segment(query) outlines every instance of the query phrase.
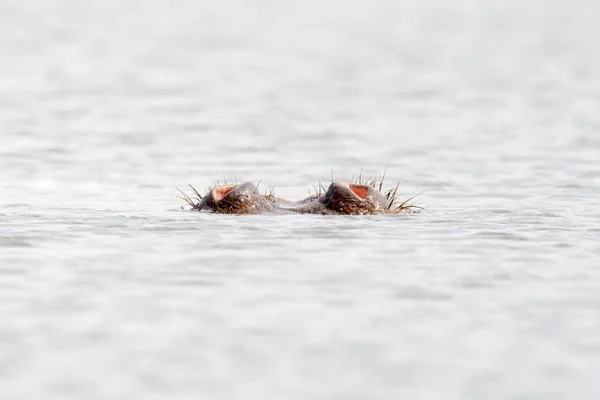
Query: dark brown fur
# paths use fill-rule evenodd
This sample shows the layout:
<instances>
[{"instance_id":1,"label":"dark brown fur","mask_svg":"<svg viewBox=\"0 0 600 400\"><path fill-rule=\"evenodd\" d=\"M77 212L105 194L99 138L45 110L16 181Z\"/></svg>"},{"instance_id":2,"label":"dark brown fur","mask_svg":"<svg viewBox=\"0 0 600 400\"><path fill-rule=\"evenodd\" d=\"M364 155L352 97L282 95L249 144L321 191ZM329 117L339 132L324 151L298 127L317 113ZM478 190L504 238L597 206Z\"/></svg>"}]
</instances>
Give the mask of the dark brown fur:
<instances>
[{"instance_id":1,"label":"dark brown fur","mask_svg":"<svg viewBox=\"0 0 600 400\"><path fill-rule=\"evenodd\" d=\"M253 183L248 182L240 184L217 186L210 188L206 195L202 195L190 185L193 192L192 197L182 192L183 198L194 210L200 211L205 210L217 213L232 214L254 214L268 212L315 214L354 215L392 214L417 212L423 208L410 203L414 197L404 201L398 204L397 193L398 185L394 188L386 191L382 190L383 180L371 179L364 180L360 177L355 182L343 182L339 181L331 183L326 190L320 183L315 189L315 193L302 200L295 202L275 197L273 191L267 194L261 194Z\"/></svg>"}]
</instances>

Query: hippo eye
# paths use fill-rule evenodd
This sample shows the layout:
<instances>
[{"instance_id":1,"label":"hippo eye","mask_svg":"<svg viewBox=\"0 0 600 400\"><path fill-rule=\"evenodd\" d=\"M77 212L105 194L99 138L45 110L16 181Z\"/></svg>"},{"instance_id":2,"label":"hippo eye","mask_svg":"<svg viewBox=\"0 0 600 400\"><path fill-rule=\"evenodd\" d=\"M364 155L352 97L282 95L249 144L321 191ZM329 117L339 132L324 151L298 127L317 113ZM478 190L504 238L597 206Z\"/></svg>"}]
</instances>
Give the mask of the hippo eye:
<instances>
[{"instance_id":1,"label":"hippo eye","mask_svg":"<svg viewBox=\"0 0 600 400\"><path fill-rule=\"evenodd\" d=\"M349 187L358 197L364 200L366 199L369 192L369 191L368 187L360 185L361 186L357 185L350 184Z\"/></svg>"},{"instance_id":2,"label":"hippo eye","mask_svg":"<svg viewBox=\"0 0 600 400\"><path fill-rule=\"evenodd\" d=\"M230 186L225 186L214 188L212 193L214 201L219 201L225 196L232 190L236 187L238 186L236 185L228 185Z\"/></svg>"}]
</instances>

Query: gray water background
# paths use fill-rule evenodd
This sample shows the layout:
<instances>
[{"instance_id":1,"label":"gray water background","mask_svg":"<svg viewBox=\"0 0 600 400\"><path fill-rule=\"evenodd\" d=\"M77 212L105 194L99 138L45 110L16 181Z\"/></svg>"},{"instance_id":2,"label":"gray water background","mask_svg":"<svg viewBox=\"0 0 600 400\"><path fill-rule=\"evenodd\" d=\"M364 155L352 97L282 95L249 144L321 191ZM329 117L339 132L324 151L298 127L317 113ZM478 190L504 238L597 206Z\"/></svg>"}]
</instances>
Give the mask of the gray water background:
<instances>
[{"instance_id":1,"label":"gray water background","mask_svg":"<svg viewBox=\"0 0 600 400\"><path fill-rule=\"evenodd\" d=\"M341 1L201 1L1 0L0 5L0 398L8 399L600 399L600 1ZM190 183L203 189L224 176L275 186L279 195L298 200L316 182L384 171L386 166L389 186L400 180L402 197L422 193L417 200L428 210L418 215L358 217L300 216L224 216L182 212L176 189Z\"/></svg>"}]
</instances>

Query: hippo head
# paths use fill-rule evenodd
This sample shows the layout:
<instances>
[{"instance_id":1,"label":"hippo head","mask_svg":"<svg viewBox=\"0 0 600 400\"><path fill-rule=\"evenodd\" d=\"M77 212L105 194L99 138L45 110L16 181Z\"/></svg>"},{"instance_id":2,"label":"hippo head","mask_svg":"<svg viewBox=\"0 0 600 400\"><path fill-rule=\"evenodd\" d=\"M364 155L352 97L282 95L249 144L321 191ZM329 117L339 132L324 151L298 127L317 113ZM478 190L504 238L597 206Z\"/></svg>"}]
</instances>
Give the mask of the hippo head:
<instances>
[{"instance_id":1,"label":"hippo head","mask_svg":"<svg viewBox=\"0 0 600 400\"><path fill-rule=\"evenodd\" d=\"M326 191L320 184L317 192L302 200L296 202L287 200L274 196L273 192L263 195L259 193L256 186L250 182L240 184L217 186L210 189L206 195L202 196L190 185L195 194L193 198L180 191L184 197L180 197L189 204L193 210L201 211L205 210L225 214L254 214L264 212L314 214L354 215L377 214L394 214L418 211L421 207L409 203L414 197L401 202L397 201L396 195L397 187L382 192L381 183L374 180L365 182L360 180L356 182L345 182L339 181L331 183Z\"/></svg>"},{"instance_id":2,"label":"hippo head","mask_svg":"<svg viewBox=\"0 0 600 400\"><path fill-rule=\"evenodd\" d=\"M339 181L331 184L324 195L320 198L320 202L329 212L337 214L349 214L353 215L374 214L378 214L390 212L389 209L392 203L382 193L373 186L343 182Z\"/></svg>"},{"instance_id":3,"label":"hippo head","mask_svg":"<svg viewBox=\"0 0 600 400\"><path fill-rule=\"evenodd\" d=\"M198 211L205 210L209 210L217 213L234 214L254 214L260 212L269 210L272 206L258 191L255 185L250 182L246 183L212 187L193 208Z\"/></svg>"}]
</instances>

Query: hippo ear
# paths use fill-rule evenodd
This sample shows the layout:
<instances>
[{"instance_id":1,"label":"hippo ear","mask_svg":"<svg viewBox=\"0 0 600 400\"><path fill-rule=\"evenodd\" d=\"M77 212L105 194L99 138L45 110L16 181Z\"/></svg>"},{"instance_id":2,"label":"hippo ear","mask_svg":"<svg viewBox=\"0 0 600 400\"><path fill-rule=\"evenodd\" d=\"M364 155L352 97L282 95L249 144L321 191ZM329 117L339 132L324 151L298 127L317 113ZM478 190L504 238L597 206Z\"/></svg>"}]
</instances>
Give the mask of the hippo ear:
<instances>
[{"instance_id":1,"label":"hippo ear","mask_svg":"<svg viewBox=\"0 0 600 400\"><path fill-rule=\"evenodd\" d=\"M362 185L348 184L349 188L359 197L364 200L367 198L369 191L369 187Z\"/></svg>"},{"instance_id":2,"label":"hippo ear","mask_svg":"<svg viewBox=\"0 0 600 400\"><path fill-rule=\"evenodd\" d=\"M225 186L217 187L213 188L211 193L214 201L217 202L219 201L236 187L236 185L227 185L229 186Z\"/></svg>"}]
</instances>

